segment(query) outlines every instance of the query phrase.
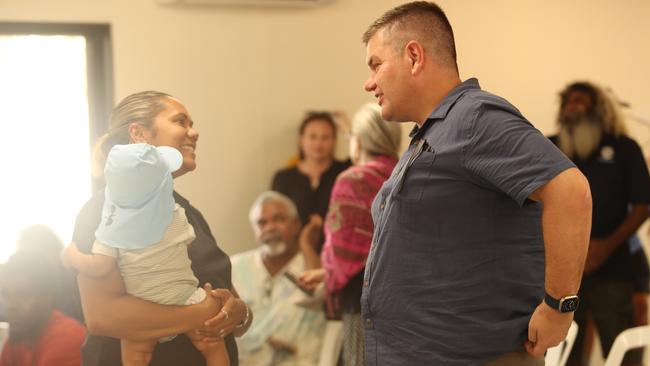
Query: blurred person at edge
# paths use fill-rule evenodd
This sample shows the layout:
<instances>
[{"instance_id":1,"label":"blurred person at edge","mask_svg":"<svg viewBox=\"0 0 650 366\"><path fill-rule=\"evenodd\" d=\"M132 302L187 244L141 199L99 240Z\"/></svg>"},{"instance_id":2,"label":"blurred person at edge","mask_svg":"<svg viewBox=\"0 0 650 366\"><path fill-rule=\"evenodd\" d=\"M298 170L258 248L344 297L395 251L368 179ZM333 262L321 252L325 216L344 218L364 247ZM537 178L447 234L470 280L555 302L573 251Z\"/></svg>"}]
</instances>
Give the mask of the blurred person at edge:
<instances>
[{"instance_id":1,"label":"blurred person at edge","mask_svg":"<svg viewBox=\"0 0 650 366\"><path fill-rule=\"evenodd\" d=\"M580 81L569 84L560 94L561 102L558 117L559 134L549 137L576 165L586 177L590 184L593 200L593 217L590 242L580 294L583 303L574 316L579 326L578 335L569 359L568 365L585 365L587 356L583 352L587 327L587 314L590 314L598 333L604 356L607 357L617 335L624 330L635 325L633 302L637 273L641 273L640 279L647 281L647 265L644 252L637 250L642 259L632 256L629 242L631 237L647 218L650 201L650 176L641 150L637 143L628 136L623 119L613 96L592 82ZM624 365L641 365L642 351L636 350L626 354ZM643 287L647 290L647 283Z\"/></svg>"},{"instance_id":2,"label":"blurred person at edge","mask_svg":"<svg viewBox=\"0 0 650 366\"><path fill-rule=\"evenodd\" d=\"M56 299L58 284L58 256L53 258L40 251L18 250L6 263L0 266L0 301L6 310L6 320L10 323L9 336L0 356L0 366L81 366L81 349L86 330L78 321L65 315L56 308Z\"/></svg>"},{"instance_id":3,"label":"blurred person at edge","mask_svg":"<svg viewBox=\"0 0 650 366\"><path fill-rule=\"evenodd\" d=\"M39 251L51 258L59 259L64 247L63 242L51 228L45 225L33 225L25 228L20 232L16 246L18 251L27 250L32 250ZM56 260L55 265L59 277L58 286L58 290L56 294L56 308L66 315L83 323L83 316L79 300L79 295L74 271L64 267L61 261Z\"/></svg>"},{"instance_id":4,"label":"blurred person at edge","mask_svg":"<svg viewBox=\"0 0 650 366\"><path fill-rule=\"evenodd\" d=\"M363 331L360 301L365 263L370 248L374 226L372 221L371 210L372 202L384 182L390 175L397 162L401 137L401 128L398 124L385 122L381 117L381 109L376 103L370 103L363 106L353 118L351 129L349 146L351 159L354 165L340 174L334 184L325 223L325 241L321 255L322 268L305 272L300 276L301 283L308 288L315 288L317 284L324 280L326 284L326 292L329 316L334 316L340 312L343 323L343 335L342 358L343 366L364 366Z\"/></svg>"}]
</instances>

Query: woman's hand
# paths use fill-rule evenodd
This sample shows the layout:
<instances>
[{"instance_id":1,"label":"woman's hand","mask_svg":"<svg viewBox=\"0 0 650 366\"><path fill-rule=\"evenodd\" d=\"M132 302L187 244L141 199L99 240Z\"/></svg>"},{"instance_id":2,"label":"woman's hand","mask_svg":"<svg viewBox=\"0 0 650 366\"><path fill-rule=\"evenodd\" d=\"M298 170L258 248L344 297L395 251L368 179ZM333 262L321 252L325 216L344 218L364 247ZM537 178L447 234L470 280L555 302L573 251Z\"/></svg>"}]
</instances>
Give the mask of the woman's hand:
<instances>
[{"instance_id":1,"label":"woman's hand","mask_svg":"<svg viewBox=\"0 0 650 366\"><path fill-rule=\"evenodd\" d=\"M314 296L316 297L323 298L326 304L326 314L329 319L337 319L340 311L340 293L331 293L327 291L324 282L326 279L326 269L320 268L305 271L297 278L300 285L306 288L314 290Z\"/></svg>"},{"instance_id":2,"label":"woman's hand","mask_svg":"<svg viewBox=\"0 0 650 366\"><path fill-rule=\"evenodd\" d=\"M317 268L319 269L308 270L301 273L298 277L298 281L300 285L308 289L313 290L321 283L325 280L326 272L324 268Z\"/></svg>"},{"instance_id":3,"label":"woman's hand","mask_svg":"<svg viewBox=\"0 0 650 366\"><path fill-rule=\"evenodd\" d=\"M216 315L210 319L206 320L203 327L195 330L195 334L202 336L204 341L213 342L220 341L232 332L246 320L246 315L249 311L244 301L233 295L231 291L227 289L211 289L208 291L207 283L205 288L208 295L213 299L219 300L223 305Z\"/></svg>"},{"instance_id":4,"label":"woman's hand","mask_svg":"<svg viewBox=\"0 0 650 366\"><path fill-rule=\"evenodd\" d=\"M305 259L306 269L313 269L321 267L320 258L317 249L317 247L323 234L322 230L323 224L323 219L317 214L311 214L309 221L302 229L299 238L299 245L302 253Z\"/></svg>"},{"instance_id":5,"label":"woman's hand","mask_svg":"<svg viewBox=\"0 0 650 366\"><path fill-rule=\"evenodd\" d=\"M309 222L305 224L300 233L299 239L299 243L302 250L309 249L314 249L319 243L322 234L323 220L318 214L312 214L309 218Z\"/></svg>"}]
</instances>

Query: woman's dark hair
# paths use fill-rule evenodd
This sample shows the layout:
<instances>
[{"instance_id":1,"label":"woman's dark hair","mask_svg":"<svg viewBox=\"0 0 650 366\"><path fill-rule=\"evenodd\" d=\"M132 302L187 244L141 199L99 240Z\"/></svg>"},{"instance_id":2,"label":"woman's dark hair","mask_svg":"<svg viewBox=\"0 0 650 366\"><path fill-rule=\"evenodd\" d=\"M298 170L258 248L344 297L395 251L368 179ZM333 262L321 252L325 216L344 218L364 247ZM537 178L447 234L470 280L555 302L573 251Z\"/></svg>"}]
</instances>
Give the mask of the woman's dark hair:
<instances>
[{"instance_id":1,"label":"woman's dark hair","mask_svg":"<svg viewBox=\"0 0 650 366\"><path fill-rule=\"evenodd\" d=\"M17 240L17 246L18 250L39 250L45 253L56 257L60 254L64 247L63 242L51 228L45 225L39 224L26 227L21 231Z\"/></svg>"},{"instance_id":2,"label":"woman's dark hair","mask_svg":"<svg viewBox=\"0 0 650 366\"><path fill-rule=\"evenodd\" d=\"M303 135L306 128L309 124L315 121L323 121L330 125L332 129L334 140L337 136L337 127L333 117L331 113L323 111L308 111L305 116L301 122L299 129L299 136ZM301 147L299 145L299 156L300 160L304 160L304 154Z\"/></svg>"},{"instance_id":3,"label":"woman's dark hair","mask_svg":"<svg viewBox=\"0 0 650 366\"><path fill-rule=\"evenodd\" d=\"M11 256L7 262L0 266L0 277L4 280L8 280L19 277L26 280L34 293L43 296L52 296L51 301L53 301L60 287L60 274L61 266L58 265L58 257L54 257L38 250L19 250Z\"/></svg>"}]
</instances>

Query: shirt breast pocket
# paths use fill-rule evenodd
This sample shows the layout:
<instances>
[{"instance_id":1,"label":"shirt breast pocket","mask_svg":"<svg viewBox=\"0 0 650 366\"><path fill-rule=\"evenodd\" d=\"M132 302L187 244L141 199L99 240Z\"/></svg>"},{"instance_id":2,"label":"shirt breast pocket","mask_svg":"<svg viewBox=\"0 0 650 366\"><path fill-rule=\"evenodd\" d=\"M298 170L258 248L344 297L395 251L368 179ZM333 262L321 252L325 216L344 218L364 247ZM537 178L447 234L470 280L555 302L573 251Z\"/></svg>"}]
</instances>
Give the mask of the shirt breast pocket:
<instances>
[{"instance_id":1,"label":"shirt breast pocket","mask_svg":"<svg viewBox=\"0 0 650 366\"><path fill-rule=\"evenodd\" d=\"M411 164L407 165L404 172L400 178L396 191L396 194L403 200L408 200L419 201L422 197L422 192L428 187L430 173L435 161L436 155L434 148L426 148L413 160Z\"/></svg>"}]
</instances>

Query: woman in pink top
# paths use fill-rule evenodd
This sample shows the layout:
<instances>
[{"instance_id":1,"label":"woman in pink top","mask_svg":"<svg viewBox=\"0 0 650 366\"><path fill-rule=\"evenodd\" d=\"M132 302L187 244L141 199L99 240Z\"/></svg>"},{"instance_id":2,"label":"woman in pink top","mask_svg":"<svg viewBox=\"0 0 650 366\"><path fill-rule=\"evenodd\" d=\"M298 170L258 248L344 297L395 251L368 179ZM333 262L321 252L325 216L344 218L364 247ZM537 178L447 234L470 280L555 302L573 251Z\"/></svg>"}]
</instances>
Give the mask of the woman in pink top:
<instances>
[{"instance_id":1,"label":"woman in pink top","mask_svg":"<svg viewBox=\"0 0 650 366\"><path fill-rule=\"evenodd\" d=\"M389 123L382 120L379 107L375 104L366 104L358 111L352 122L350 141L350 155L354 165L340 174L334 185L325 222L325 242L321 255L322 268L304 273L300 279L304 285L312 288L324 280L327 295L328 311L330 315L340 312L343 320L343 365L363 365L363 331L360 302L364 269L372 238L374 228L371 213L371 205L382 184L387 180L396 164L401 137L399 124Z\"/></svg>"}]
</instances>

